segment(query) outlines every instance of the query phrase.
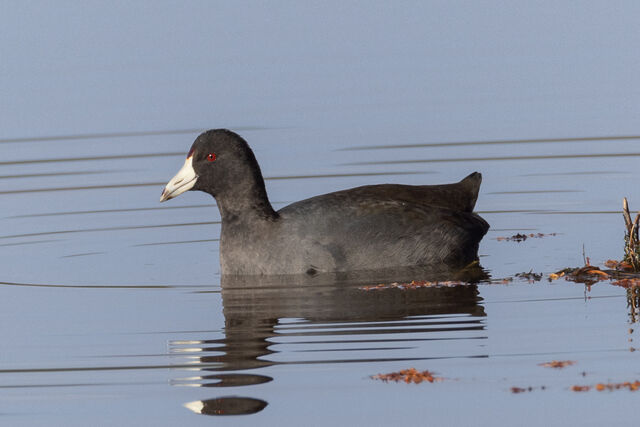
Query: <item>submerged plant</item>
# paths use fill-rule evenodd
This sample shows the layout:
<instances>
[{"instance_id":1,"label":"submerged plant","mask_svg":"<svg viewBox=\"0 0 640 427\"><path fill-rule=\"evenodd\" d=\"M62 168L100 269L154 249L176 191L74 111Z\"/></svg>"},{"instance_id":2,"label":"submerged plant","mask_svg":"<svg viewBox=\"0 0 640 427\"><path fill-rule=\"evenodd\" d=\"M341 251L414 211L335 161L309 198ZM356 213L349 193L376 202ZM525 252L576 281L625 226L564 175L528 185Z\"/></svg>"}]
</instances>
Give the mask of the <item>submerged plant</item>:
<instances>
[{"instance_id":1,"label":"submerged plant","mask_svg":"<svg viewBox=\"0 0 640 427\"><path fill-rule=\"evenodd\" d=\"M634 272L640 272L640 244L639 233L640 211L636 216L634 221L631 220L627 199L623 197L623 215L625 222L626 229L625 234L625 251L624 262L626 262L632 266Z\"/></svg>"}]
</instances>

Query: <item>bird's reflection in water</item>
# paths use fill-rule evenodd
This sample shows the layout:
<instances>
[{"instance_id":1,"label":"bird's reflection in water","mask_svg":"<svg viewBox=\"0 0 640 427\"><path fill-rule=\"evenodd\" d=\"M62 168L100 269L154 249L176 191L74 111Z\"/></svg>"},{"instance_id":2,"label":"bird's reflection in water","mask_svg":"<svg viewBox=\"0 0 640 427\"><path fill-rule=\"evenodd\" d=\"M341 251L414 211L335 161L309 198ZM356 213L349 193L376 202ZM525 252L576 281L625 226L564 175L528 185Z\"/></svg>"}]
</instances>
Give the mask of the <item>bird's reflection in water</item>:
<instances>
[{"instance_id":1,"label":"bird's reflection in water","mask_svg":"<svg viewBox=\"0 0 640 427\"><path fill-rule=\"evenodd\" d=\"M258 399L229 396L201 401L187 402L184 406L196 413L204 415L245 415L259 412L267 406L267 402Z\"/></svg>"},{"instance_id":2,"label":"bird's reflection in water","mask_svg":"<svg viewBox=\"0 0 640 427\"><path fill-rule=\"evenodd\" d=\"M222 277L222 293L225 322L225 337L221 339L174 341L172 350L176 353L198 353L192 370L198 370L200 375L175 379L172 384L202 387L236 387L260 384L272 381L272 377L250 373L224 373L228 371L253 370L281 363L336 363L428 359L442 356L425 354L415 357L399 354L399 347L386 348L384 344L432 340L473 339L483 338L485 312L475 282L488 278L483 270L478 267L454 272L415 271L335 274L311 276L259 277ZM187 403L186 407L198 413L212 415L249 414L261 411L268 402L248 397L220 397ZM289 360L282 362L275 360L278 352L273 350L274 340L285 337L305 340L303 344L321 345L323 350L342 354L341 358L326 360ZM459 281L465 283L455 286L431 286L403 289L396 287L368 290L367 286L396 282L410 282L416 279L435 281ZM343 356L346 351L359 355L353 358ZM460 335L460 331L476 333ZM395 351L395 357L388 354ZM483 356L475 354L468 357Z\"/></svg>"}]
</instances>

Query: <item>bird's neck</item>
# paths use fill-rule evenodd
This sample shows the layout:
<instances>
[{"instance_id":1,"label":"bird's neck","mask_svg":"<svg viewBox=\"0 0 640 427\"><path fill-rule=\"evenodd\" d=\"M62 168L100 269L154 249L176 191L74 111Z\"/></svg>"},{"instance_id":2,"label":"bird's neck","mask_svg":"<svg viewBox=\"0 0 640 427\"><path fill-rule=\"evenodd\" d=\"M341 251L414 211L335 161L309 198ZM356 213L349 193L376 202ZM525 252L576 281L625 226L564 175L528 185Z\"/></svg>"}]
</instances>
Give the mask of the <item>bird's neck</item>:
<instances>
[{"instance_id":1,"label":"bird's neck","mask_svg":"<svg viewBox=\"0 0 640 427\"><path fill-rule=\"evenodd\" d=\"M269 201L266 191L263 179L260 175L257 179L245 181L239 185L237 183L233 188L228 191L224 191L216 195L216 200L222 219L223 223L237 223L257 221L271 221L277 218L277 214Z\"/></svg>"}]
</instances>

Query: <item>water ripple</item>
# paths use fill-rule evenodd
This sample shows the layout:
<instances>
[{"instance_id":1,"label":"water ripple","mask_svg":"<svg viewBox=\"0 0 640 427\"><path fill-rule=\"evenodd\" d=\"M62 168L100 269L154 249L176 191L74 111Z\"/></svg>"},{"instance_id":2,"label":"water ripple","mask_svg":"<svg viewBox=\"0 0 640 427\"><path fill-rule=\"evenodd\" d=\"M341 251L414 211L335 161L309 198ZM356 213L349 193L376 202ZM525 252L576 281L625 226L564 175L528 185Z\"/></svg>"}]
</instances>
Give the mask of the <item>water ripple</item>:
<instances>
[{"instance_id":1,"label":"water ripple","mask_svg":"<svg viewBox=\"0 0 640 427\"><path fill-rule=\"evenodd\" d=\"M156 157L162 157L185 156L185 152L163 152L155 153L149 152L151 153L112 155L88 156L57 158L48 158L24 160L18 160L0 161L0 166L15 165L38 164L53 163L91 161L112 160L132 159Z\"/></svg>"},{"instance_id":2,"label":"water ripple","mask_svg":"<svg viewBox=\"0 0 640 427\"><path fill-rule=\"evenodd\" d=\"M165 186L167 182L164 181L160 182L132 183L73 186L37 188L9 190L0 191L0 194L18 194L25 193L50 192L88 190L112 189L125 188L148 187L157 187L161 188ZM395 171L391 172L374 172L334 174L299 175L275 176L263 178L266 180L285 180L330 178L378 176L409 175L434 173L436 172L423 171L419 172L415 171Z\"/></svg>"},{"instance_id":3,"label":"water ripple","mask_svg":"<svg viewBox=\"0 0 640 427\"><path fill-rule=\"evenodd\" d=\"M70 171L39 173L20 174L4 175L0 175L0 179L16 179L23 178L46 177L69 176L86 175L102 174L111 173L122 172L124 171L108 170L94 170L92 171Z\"/></svg>"},{"instance_id":4,"label":"water ripple","mask_svg":"<svg viewBox=\"0 0 640 427\"><path fill-rule=\"evenodd\" d=\"M33 142L56 141L82 140L89 139L106 139L113 138L136 137L168 135L191 134L198 134L207 129L204 128L194 128L190 129L183 129L148 131L108 132L60 135L28 137L4 138L0 139L0 143ZM276 128L253 126L230 127L237 131L262 130L268 130Z\"/></svg>"},{"instance_id":5,"label":"water ripple","mask_svg":"<svg viewBox=\"0 0 640 427\"><path fill-rule=\"evenodd\" d=\"M577 142L600 141L624 141L640 139L640 136L599 136L595 137L552 138L528 139L497 140L479 141L466 141L450 142L432 143L410 144L397 144L379 145L357 146L340 149L337 151L373 150L384 149L428 148L433 147L475 146L482 145L522 144L545 143L568 143Z\"/></svg>"},{"instance_id":6,"label":"water ripple","mask_svg":"<svg viewBox=\"0 0 640 427\"><path fill-rule=\"evenodd\" d=\"M636 152L630 153L609 153L587 154L569 154L565 155L561 154L553 155L534 155L512 156L475 157L451 158L427 159L388 160L356 162L346 163L340 164L345 166L362 165L402 164L433 163L460 162L487 161L502 161L525 160L539 160L562 159L597 158L635 157L640 157L640 153Z\"/></svg>"},{"instance_id":7,"label":"water ripple","mask_svg":"<svg viewBox=\"0 0 640 427\"><path fill-rule=\"evenodd\" d=\"M82 229L59 230L55 231L32 233L26 233L0 236L0 239L8 239L22 237L28 237L65 234L94 232L117 231L130 230L175 227L195 226L219 224L221 223L218 221L209 221L207 222L177 223L173 224L142 225L136 226L101 227Z\"/></svg>"}]
</instances>

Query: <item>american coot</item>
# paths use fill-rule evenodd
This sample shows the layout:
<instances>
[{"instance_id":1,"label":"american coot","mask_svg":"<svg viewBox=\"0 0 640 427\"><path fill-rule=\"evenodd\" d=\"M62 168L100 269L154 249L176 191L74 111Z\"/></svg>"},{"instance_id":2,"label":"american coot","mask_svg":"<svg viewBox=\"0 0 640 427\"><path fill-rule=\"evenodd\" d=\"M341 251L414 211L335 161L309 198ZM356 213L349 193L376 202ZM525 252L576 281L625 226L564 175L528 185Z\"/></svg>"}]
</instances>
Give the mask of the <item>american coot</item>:
<instances>
[{"instance_id":1,"label":"american coot","mask_svg":"<svg viewBox=\"0 0 640 427\"><path fill-rule=\"evenodd\" d=\"M481 182L481 175L475 172L455 184L415 186L390 184L364 186L314 197L294 203L275 212L268 199L261 171L253 153L244 139L235 133L223 128L201 133L194 142L183 166L164 188L160 201L169 200L188 190L199 190L209 193L216 199L222 220L220 244L221 273L227 275L316 273L390 269L405 267L425 266L455 268L464 266L477 259L478 244L489 228L488 222L472 212Z\"/></svg>"}]
</instances>

